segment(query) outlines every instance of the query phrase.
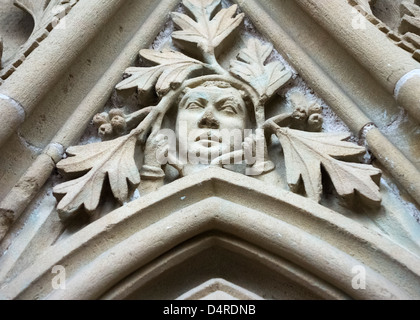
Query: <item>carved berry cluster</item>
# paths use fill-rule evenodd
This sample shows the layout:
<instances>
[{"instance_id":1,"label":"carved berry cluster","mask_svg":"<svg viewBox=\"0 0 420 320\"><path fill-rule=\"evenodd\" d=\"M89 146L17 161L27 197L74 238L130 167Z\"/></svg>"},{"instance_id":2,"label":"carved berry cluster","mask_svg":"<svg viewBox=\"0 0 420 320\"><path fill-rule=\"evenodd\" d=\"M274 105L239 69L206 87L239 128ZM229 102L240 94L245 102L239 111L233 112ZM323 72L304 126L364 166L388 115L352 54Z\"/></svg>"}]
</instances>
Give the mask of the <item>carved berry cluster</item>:
<instances>
[{"instance_id":1,"label":"carved berry cluster","mask_svg":"<svg viewBox=\"0 0 420 320\"><path fill-rule=\"evenodd\" d=\"M322 107L316 102L307 98L304 94L299 92L291 95L290 101L293 111L291 116L292 120L292 124L291 127L301 130L312 132L319 132L322 130L323 120L322 111Z\"/></svg>"},{"instance_id":2,"label":"carved berry cluster","mask_svg":"<svg viewBox=\"0 0 420 320\"><path fill-rule=\"evenodd\" d=\"M121 109L114 108L108 113L104 112L94 116L93 121L94 125L98 128L98 133L101 137L101 138L105 140L113 138L117 136L121 136L126 132L127 126L126 117L124 113Z\"/></svg>"}]
</instances>

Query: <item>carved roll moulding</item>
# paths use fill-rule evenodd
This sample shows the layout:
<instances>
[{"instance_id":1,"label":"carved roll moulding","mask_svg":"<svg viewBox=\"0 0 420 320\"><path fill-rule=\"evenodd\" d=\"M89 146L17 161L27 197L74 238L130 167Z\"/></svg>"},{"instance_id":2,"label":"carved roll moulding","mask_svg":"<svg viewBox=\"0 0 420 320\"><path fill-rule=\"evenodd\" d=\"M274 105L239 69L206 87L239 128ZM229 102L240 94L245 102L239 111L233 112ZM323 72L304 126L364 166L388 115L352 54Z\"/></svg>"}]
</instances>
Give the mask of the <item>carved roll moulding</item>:
<instances>
[{"instance_id":1,"label":"carved roll moulding","mask_svg":"<svg viewBox=\"0 0 420 320\"><path fill-rule=\"evenodd\" d=\"M402 1L400 5L400 22L397 30L394 30L379 19L373 14L369 4L356 0L349 0L349 3L354 6L361 13L365 16L367 20L377 27L381 31L387 35L390 40L398 46L412 54L414 59L420 62L420 2L416 0L414 3L411 1Z\"/></svg>"},{"instance_id":2,"label":"carved roll moulding","mask_svg":"<svg viewBox=\"0 0 420 320\"><path fill-rule=\"evenodd\" d=\"M37 17L39 30L51 23L47 8L56 4L68 5L66 29L54 28L0 86L0 104L10 114L0 129L6 152L12 143L6 134L32 149L31 160L17 168L17 180L0 189L6 196L0 202L0 251L0 299L96 299L184 297L209 283L220 283L248 291L248 296L268 298L315 297L330 299L403 299L419 297L420 226L416 221L420 191L415 122L415 93L417 61L408 53L389 41L372 23L364 30L351 29L352 7L344 0L227 1L223 0L144 1L120 0L38 1L21 1L20 5ZM56 290L51 285L56 265L66 268L66 290ZM363 270L367 277L366 290L354 286L354 270ZM399 127L385 136L380 121ZM396 141L394 136L410 130L410 134ZM394 108L401 111L400 118L393 119ZM86 34L80 35L80 25L86 26ZM368 10L370 0L360 1Z\"/></svg>"},{"instance_id":3,"label":"carved roll moulding","mask_svg":"<svg viewBox=\"0 0 420 320\"><path fill-rule=\"evenodd\" d=\"M0 84L10 76L23 62L31 53L48 35L70 11L72 7L76 4L78 0L41 0L37 1L19 0L14 0L15 7L16 6L30 14L34 20L34 26L33 31L26 43L14 55L7 64L2 65L0 64ZM0 45L0 61L2 49Z\"/></svg>"}]
</instances>

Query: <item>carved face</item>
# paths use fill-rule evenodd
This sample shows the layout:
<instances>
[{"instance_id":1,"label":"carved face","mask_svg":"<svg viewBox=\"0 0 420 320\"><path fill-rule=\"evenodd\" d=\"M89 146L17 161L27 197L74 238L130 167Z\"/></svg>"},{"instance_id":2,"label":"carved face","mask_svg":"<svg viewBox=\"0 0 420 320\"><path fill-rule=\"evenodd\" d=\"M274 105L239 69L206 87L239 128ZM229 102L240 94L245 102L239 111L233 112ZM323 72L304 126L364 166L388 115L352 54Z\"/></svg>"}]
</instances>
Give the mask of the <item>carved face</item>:
<instances>
[{"instance_id":1,"label":"carved face","mask_svg":"<svg viewBox=\"0 0 420 320\"><path fill-rule=\"evenodd\" d=\"M211 86L205 87L201 86L188 91L182 99L179 106L176 127L177 136L180 143L187 140L179 136L188 132L188 140L187 145L188 151L196 153L204 151L211 152L220 152L224 154L238 149L238 144L234 142L233 138L228 138L226 134L228 132L232 134L238 133L242 136L244 129L249 128L249 122L247 108L245 103L239 91L233 88L222 88L215 86ZM187 129L181 130L185 125Z\"/></svg>"}]
</instances>

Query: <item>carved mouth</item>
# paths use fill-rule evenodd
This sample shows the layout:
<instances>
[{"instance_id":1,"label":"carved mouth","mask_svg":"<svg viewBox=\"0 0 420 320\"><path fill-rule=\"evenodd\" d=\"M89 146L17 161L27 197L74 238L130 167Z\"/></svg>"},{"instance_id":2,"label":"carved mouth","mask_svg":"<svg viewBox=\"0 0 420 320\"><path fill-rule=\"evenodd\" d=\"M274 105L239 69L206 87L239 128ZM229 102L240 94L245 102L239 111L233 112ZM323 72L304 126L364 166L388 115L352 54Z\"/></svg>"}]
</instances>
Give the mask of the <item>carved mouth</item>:
<instances>
[{"instance_id":1,"label":"carved mouth","mask_svg":"<svg viewBox=\"0 0 420 320\"><path fill-rule=\"evenodd\" d=\"M196 137L195 142L200 142L209 143L220 143L222 142L222 138L220 135L216 134L213 132L207 132L207 135L204 133Z\"/></svg>"}]
</instances>

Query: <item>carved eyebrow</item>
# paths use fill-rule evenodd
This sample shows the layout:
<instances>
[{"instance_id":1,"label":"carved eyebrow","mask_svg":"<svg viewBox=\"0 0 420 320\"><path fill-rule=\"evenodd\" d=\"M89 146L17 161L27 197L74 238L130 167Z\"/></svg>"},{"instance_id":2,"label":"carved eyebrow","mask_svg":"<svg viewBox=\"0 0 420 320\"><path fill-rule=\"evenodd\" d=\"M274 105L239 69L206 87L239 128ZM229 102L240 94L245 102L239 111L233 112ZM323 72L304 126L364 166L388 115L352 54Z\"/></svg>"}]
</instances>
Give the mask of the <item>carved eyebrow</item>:
<instances>
[{"instance_id":1,"label":"carved eyebrow","mask_svg":"<svg viewBox=\"0 0 420 320\"><path fill-rule=\"evenodd\" d=\"M222 98L216 102L219 105L221 105L227 102L232 102L236 104L238 104L236 99L235 99L232 97L224 97L226 98Z\"/></svg>"},{"instance_id":2,"label":"carved eyebrow","mask_svg":"<svg viewBox=\"0 0 420 320\"><path fill-rule=\"evenodd\" d=\"M224 97L226 98L222 98L216 102L217 106L219 107L223 106L226 102L231 102L237 107L241 110L243 111L243 109L240 103L235 98L231 97ZM237 108L235 108L235 109L239 109Z\"/></svg>"},{"instance_id":3,"label":"carved eyebrow","mask_svg":"<svg viewBox=\"0 0 420 320\"><path fill-rule=\"evenodd\" d=\"M207 100L205 98L201 97L190 97L185 101L184 106L186 108L192 103L197 103L203 106L205 106L207 102Z\"/></svg>"}]
</instances>

